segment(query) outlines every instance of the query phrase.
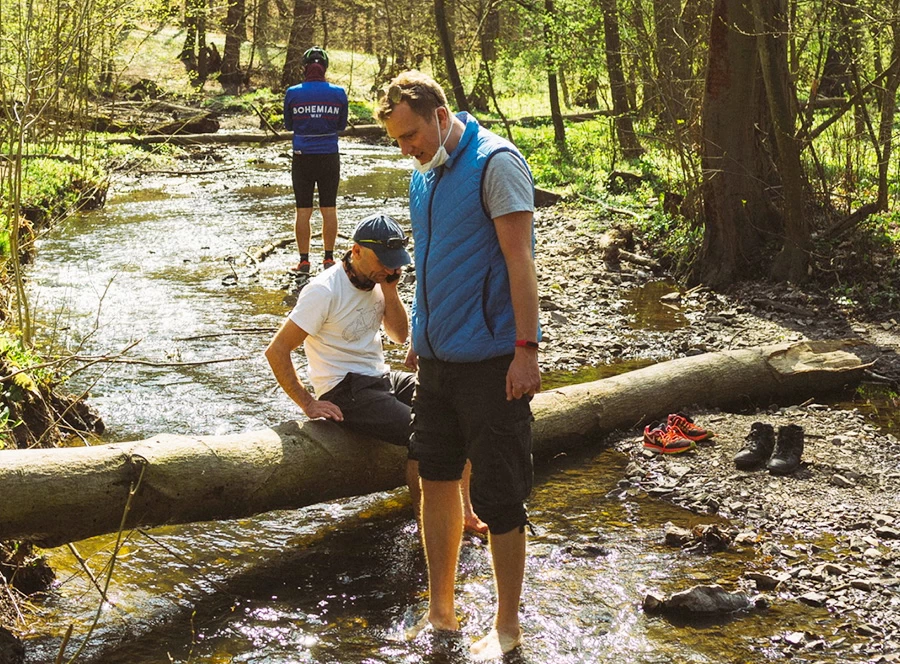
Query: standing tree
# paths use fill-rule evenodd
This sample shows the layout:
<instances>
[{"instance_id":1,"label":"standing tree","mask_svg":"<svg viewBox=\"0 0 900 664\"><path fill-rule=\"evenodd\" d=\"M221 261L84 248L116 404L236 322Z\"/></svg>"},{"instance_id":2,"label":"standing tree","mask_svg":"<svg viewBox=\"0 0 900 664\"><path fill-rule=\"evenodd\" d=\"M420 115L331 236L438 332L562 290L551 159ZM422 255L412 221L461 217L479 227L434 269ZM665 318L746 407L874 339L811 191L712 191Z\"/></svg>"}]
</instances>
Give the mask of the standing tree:
<instances>
[{"instance_id":1,"label":"standing tree","mask_svg":"<svg viewBox=\"0 0 900 664\"><path fill-rule=\"evenodd\" d=\"M780 208L784 230L783 245L772 266L771 276L777 280L797 282L806 279L811 239L809 226L803 210L804 198L799 143L795 135L796 113L789 78L787 55L787 28L785 0L752 0L753 14L757 48L772 132L775 138L777 171L781 182Z\"/></svg>"},{"instance_id":2,"label":"standing tree","mask_svg":"<svg viewBox=\"0 0 900 664\"><path fill-rule=\"evenodd\" d=\"M639 157L644 153L633 127L631 107L628 100L628 96L623 66L617 7L616 0L600 0L603 18L607 67L613 104L615 130L619 144L625 157L630 159Z\"/></svg>"},{"instance_id":3,"label":"standing tree","mask_svg":"<svg viewBox=\"0 0 900 664\"><path fill-rule=\"evenodd\" d=\"M766 160L757 138L757 125L763 123L764 90L758 75L758 62L752 15L744 0L715 0L710 27L709 54L702 110L702 138L701 151L703 212L705 225L703 243L693 267L692 281L715 287L725 286L739 279L755 276L763 259L764 240L773 232L765 192L766 177L760 177L760 165Z\"/></svg>"},{"instance_id":4,"label":"standing tree","mask_svg":"<svg viewBox=\"0 0 900 664\"><path fill-rule=\"evenodd\" d=\"M451 31L447 18L444 0L434 0L433 6L435 22L440 39L442 54L455 99L457 110L466 111L470 110L460 75L457 68Z\"/></svg>"},{"instance_id":5,"label":"standing tree","mask_svg":"<svg viewBox=\"0 0 900 664\"><path fill-rule=\"evenodd\" d=\"M555 141L561 148L565 149L565 128L559 101L559 94L557 84L557 78L558 64L555 55L555 22L557 18L553 0L544 0L544 28L545 52L548 82L548 88Z\"/></svg>"},{"instance_id":6,"label":"standing tree","mask_svg":"<svg viewBox=\"0 0 900 664\"><path fill-rule=\"evenodd\" d=\"M243 77L240 68L240 53L241 45L246 39L246 21L245 0L228 0L226 20L223 26L226 36L219 79L226 94L237 95Z\"/></svg>"},{"instance_id":7,"label":"standing tree","mask_svg":"<svg viewBox=\"0 0 900 664\"><path fill-rule=\"evenodd\" d=\"M306 49L313 45L314 25L316 6L312 0L295 0L290 35L281 80L281 86L285 89L301 81L303 72L302 56Z\"/></svg>"},{"instance_id":8,"label":"standing tree","mask_svg":"<svg viewBox=\"0 0 900 664\"><path fill-rule=\"evenodd\" d=\"M881 117L879 125L879 138L880 150L878 168L878 197L877 202L878 210L888 211L888 173L892 151L892 140L897 99L897 93L900 86L900 0L892 0L885 5L889 8L888 24L890 28L891 38L890 62L886 69L887 74L885 86L880 102L881 112Z\"/></svg>"}]
</instances>

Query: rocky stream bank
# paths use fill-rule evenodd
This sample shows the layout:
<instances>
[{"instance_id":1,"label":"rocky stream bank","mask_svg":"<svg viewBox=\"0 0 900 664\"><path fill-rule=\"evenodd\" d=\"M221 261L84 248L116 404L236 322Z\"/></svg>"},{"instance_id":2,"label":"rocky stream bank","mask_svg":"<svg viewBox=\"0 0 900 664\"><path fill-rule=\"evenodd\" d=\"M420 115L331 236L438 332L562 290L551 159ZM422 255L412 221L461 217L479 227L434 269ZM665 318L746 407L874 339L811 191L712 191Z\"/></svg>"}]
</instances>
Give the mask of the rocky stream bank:
<instances>
[{"instance_id":1,"label":"rocky stream bank","mask_svg":"<svg viewBox=\"0 0 900 664\"><path fill-rule=\"evenodd\" d=\"M704 515L715 514L728 519L724 545L754 550L753 562L741 578L726 580L733 590L768 594L770 604L798 602L827 609L829 617L816 633L794 631L789 626L759 644L761 650L779 650L796 661L816 661L817 651L841 652L851 661L892 662L900 659L900 441L874 424L865 413L814 402L796 404L749 404L740 412L701 410L684 403L685 410L716 435L687 453L659 456L643 448L640 429L612 434L607 442L632 459L615 492L623 498L644 492ZM811 339L858 339L857 355L872 364L870 377L897 383L900 334L896 312L874 320L840 305L819 288L747 283L722 294L699 288L686 292L644 261L611 260L609 236L593 230L587 210L558 206L540 211L537 222L537 254L542 323L545 333L541 359L544 370L577 369L585 364L640 364L705 352ZM763 469L746 472L737 470L732 459L757 420L778 427L796 423L803 428L805 445L800 468L788 476L773 476ZM643 254L624 234L624 256Z\"/></svg>"}]
</instances>

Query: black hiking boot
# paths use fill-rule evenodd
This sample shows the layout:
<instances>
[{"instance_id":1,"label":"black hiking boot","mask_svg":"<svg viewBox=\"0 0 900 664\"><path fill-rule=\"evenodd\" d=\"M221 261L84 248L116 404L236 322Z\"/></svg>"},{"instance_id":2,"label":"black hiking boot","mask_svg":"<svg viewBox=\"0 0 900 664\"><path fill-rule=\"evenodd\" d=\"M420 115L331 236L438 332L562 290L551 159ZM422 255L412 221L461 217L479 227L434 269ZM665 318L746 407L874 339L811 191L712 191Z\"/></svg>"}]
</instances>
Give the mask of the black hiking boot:
<instances>
[{"instance_id":1,"label":"black hiking boot","mask_svg":"<svg viewBox=\"0 0 900 664\"><path fill-rule=\"evenodd\" d=\"M799 467L804 446L803 429L797 425L791 424L779 428L775 449L766 466L771 474L784 475L792 473Z\"/></svg>"},{"instance_id":2,"label":"black hiking boot","mask_svg":"<svg viewBox=\"0 0 900 664\"><path fill-rule=\"evenodd\" d=\"M765 462L771 455L775 446L775 433L771 424L760 422L754 422L749 433L746 437L746 443L734 457L734 462L737 468L743 470L750 470Z\"/></svg>"}]
</instances>

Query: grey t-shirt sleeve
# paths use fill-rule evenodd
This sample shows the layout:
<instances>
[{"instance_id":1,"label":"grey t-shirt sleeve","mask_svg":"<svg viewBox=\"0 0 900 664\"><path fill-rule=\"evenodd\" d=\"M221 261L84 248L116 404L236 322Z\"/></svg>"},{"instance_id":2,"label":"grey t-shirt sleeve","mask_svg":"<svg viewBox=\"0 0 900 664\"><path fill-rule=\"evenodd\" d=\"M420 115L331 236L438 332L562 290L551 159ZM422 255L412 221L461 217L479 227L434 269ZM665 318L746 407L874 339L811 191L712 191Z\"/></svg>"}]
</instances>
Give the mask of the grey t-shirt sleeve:
<instances>
[{"instance_id":1,"label":"grey t-shirt sleeve","mask_svg":"<svg viewBox=\"0 0 900 664\"><path fill-rule=\"evenodd\" d=\"M534 188L530 173L522 159L510 152L499 152L491 158L485 170L483 183L484 199L490 217L494 219L513 212L534 211Z\"/></svg>"}]
</instances>

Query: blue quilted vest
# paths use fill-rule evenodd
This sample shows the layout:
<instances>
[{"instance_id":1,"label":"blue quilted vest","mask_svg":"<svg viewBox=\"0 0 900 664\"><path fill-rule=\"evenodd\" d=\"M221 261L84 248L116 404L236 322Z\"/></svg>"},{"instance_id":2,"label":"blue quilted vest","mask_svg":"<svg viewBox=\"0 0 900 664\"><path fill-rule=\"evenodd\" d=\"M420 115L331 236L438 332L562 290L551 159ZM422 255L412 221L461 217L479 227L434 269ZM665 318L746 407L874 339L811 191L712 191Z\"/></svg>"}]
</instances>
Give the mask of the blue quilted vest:
<instances>
[{"instance_id":1,"label":"blue quilted vest","mask_svg":"<svg viewBox=\"0 0 900 664\"><path fill-rule=\"evenodd\" d=\"M473 362L513 353L516 333L507 269L492 220L485 209L482 196L482 174L491 157L503 150L523 157L511 143L480 127L475 119L467 113L459 113L466 127L459 143L443 166L433 169L424 175L414 171L410 184L410 216L415 245L416 295L412 313L413 346L421 357L452 362Z\"/></svg>"}]
</instances>

